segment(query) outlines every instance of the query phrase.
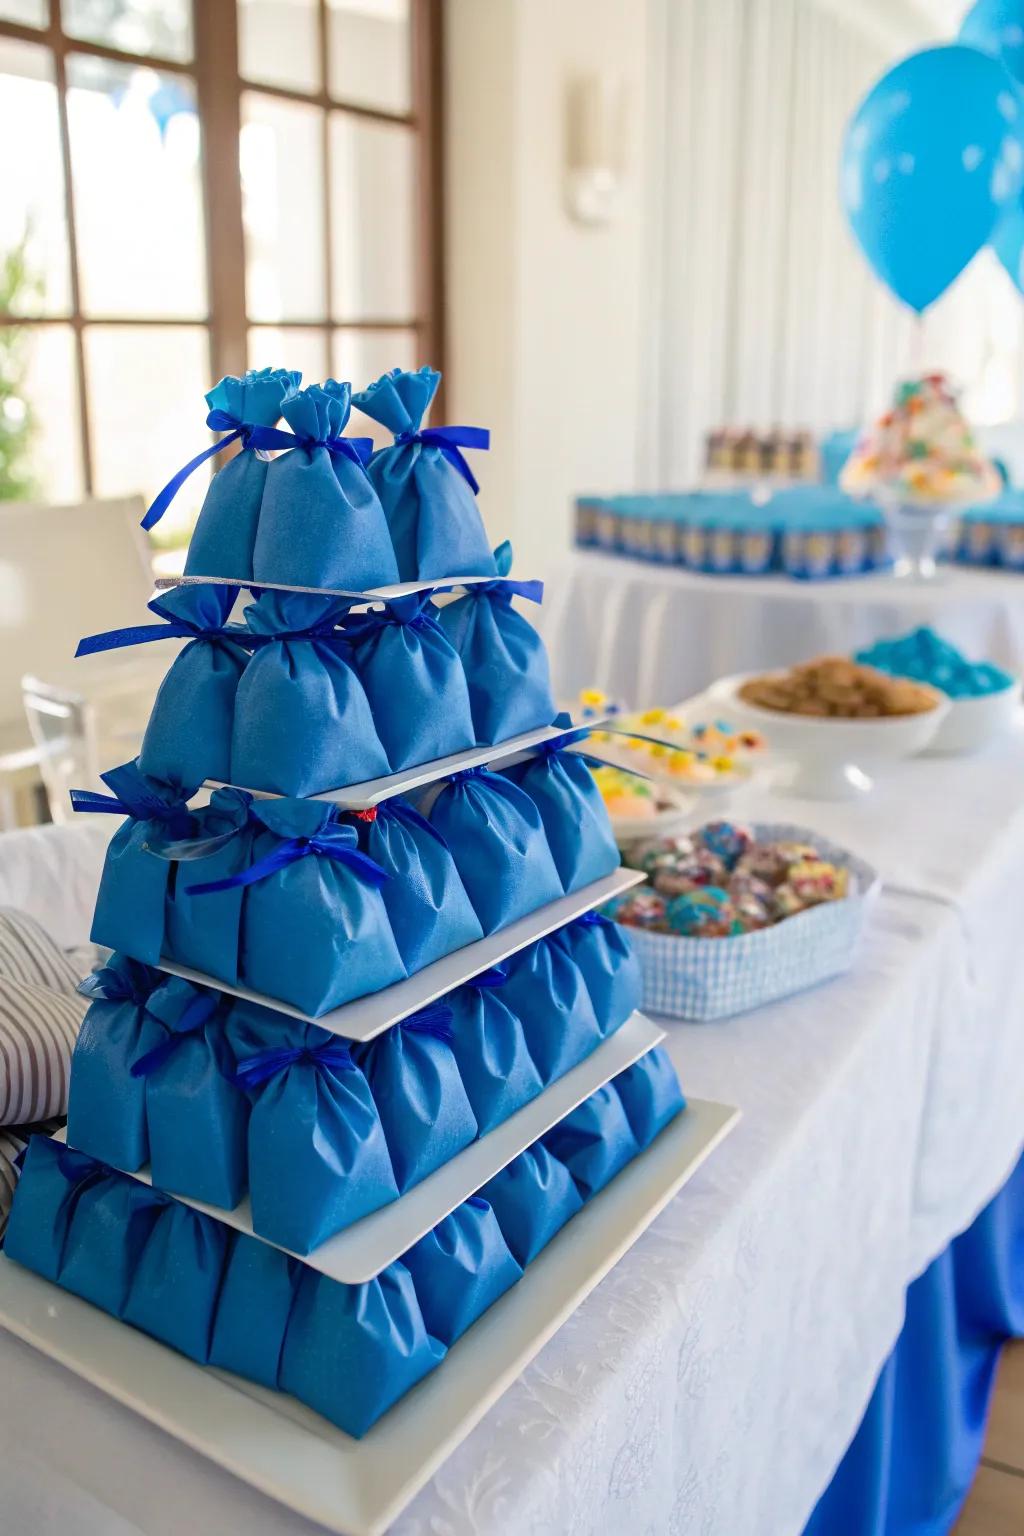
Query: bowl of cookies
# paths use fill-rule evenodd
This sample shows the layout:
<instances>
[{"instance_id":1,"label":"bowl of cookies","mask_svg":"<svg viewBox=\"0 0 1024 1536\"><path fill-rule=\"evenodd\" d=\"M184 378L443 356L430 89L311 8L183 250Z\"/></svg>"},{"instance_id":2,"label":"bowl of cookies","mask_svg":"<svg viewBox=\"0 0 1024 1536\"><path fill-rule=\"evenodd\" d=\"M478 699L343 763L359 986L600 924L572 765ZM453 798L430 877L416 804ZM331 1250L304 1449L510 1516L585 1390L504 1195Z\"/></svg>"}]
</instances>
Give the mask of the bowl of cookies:
<instances>
[{"instance_id":1,"label":"bowl of cookies","mask_svg":"<svg viewBox=\"0 0 1024 1536\"><path fill-rule=\"evenodd\" d=\"M711 686L708 698L738 719L768 733L778 755L793 760L797 771L787 787L793 793L810 798L853 798L871 789L873 771L927 749L950 710L950 699L935 687L910 679L896 677L842 656L826 656L783 670L727 676Z\"/></svg>"}]
</instances>

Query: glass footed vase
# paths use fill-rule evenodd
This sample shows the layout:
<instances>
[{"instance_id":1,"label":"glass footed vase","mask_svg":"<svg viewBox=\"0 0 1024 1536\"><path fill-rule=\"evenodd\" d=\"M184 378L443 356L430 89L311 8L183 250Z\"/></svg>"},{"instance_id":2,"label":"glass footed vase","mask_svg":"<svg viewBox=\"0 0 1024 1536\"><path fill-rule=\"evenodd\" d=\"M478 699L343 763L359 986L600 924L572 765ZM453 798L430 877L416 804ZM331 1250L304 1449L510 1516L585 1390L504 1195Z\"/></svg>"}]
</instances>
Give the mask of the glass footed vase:
<instances>
[{"instance_id":1,"label":"glass footed vase","mask_svg":"<svg viewBox=\"0 0 1024 1536\"><path fill-rule=\"evenodd\" d=\"M881 504L894 546L895 561L893 573L897 578L917 582L933 582L940 576L939 558L948 545L957 510L954 504L917 503L886 498Z\"/></svg>"}]
</instances>

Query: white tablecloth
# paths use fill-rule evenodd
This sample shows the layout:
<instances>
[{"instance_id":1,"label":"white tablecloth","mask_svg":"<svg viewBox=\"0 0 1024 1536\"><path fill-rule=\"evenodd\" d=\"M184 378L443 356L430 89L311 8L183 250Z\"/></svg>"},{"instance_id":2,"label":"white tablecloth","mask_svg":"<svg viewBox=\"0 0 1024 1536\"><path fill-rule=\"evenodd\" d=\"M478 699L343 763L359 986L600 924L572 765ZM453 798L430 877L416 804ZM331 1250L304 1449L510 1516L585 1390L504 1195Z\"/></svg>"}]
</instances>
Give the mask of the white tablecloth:
<instances>
[{"instance_id":1,"label":"white tablecloth","mask_svg":"<svg viewBox=\"0 0 1024 1536\"><path fill-rule=\"evenodd\" d=\"M746 813L801 822L864 853L915 894L882 892L855 972L816 991L720 1025L670 1025L670 1048L688 1091L741 1105L740 1127L547 1347L396 1524L400 1536L581 1536L629 1529L657 1536L797 1536L859 1422L877 1373L899 1332L905 1287L996 1192L1019 1154L1024 1120L1024 959L1020 959L1018 874L1024 852L1024 744L1013 742L970 765L924 760L900 766L868 802L834 807L762 795ZM312 1530L17 1343L0 1335L0 1503L14 1532L82 1536L299 1532Z\"/></svg>"},{"instance_id":2,"label":"white tablecloth","mask_svg":"<svg viewBox=\"0 0 1024 1536\"><path fill-rule=\"evenodd\" d=\"M847 653L880 637L899 635L918 625L931 624L974 659L990 659L1016 672L1024 672L1024 575L962 568L949 569L932 585L898 581L887 575L809 584L782 577L713 577L591 553L576 553L546 584L544 603L533 618L548 644L557 698L571 702L583 687L596 686L630 705L666 704L704 689L715 677L761 667L786 666L821 653Z\"/></svg>"}]
</instances>

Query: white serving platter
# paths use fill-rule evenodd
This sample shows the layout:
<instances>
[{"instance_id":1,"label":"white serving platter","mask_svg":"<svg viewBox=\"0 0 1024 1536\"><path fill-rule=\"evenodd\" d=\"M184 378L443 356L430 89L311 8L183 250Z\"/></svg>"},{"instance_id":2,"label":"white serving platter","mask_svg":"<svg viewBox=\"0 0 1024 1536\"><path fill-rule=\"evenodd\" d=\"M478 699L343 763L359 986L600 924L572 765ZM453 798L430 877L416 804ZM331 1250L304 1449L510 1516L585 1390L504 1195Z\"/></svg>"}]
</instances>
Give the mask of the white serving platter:
<instances>
[{"instance_id":1,"label":"white serving platter","mask_svg":"<svg viewBox=\"0 0 1024 1536\"><path fill-rule=\"evenodd\" d=\"M183 585L226 585L249 589L270 590L346 597L363 600L368 602L400 597L424 591L454 588L464 588L485 582L492 583L511 581L520 582L525 578L518 577L489 575L463 576L449 576L427 580L396 583L363 590L302 586L258 580L252 577L231 578L184 573L158 578L154 584L157 592Z\"/></svg>"},{"instance_id":2,"label":"white serving platter","mask_svg":"<svg viewBox=\"0 0 1024 1536\"><path fill-rule=\"evenodd\" d=\"M357 1442L295 1401L218 1370L204 1368L0 1256L0 1325L264 1494L340 1536L381 1536L426 1482L739 1121L739 1110L718 1103L694 1099L660 1136L565 1226L513 1287L451 1349L442 1364Z\"/></svg>"},{"instance_id":3,"label":"white serving platter","mask_svg":"<svg viewBox=\"0 0 1024 1536\"><path fill-rule=\"evenodd\" d=\"M315 1017L288 1004L242 986L235 986L164 957L159 960L159 969L192 982L260 1004L286 1016L314 1024L334 1034L359 1042L370 1040L400 1020L525 947L646 879L642 873L621 867L612 874L553 901L496 932L459 949L423 968L411 977Z\"/></svg>"},{"instance_id":4,"label":"white serving platter","mask_svg":"<svg viewBox=\"0 0 1024 1536\"><path fill-rule=\"evenodd\" d=\"M307 1254L292 1255L336 1281L355 1285L369 1280L400 1256L460 1204L592 1094L666 1038L664 1031L638 1012L582 1062L502 1124L479 1139L394 1202L366 1216ZM248 1196L231 1212L178 1194L177 1199L243 1233L277 1247L253 1231L250 1200ZM151 1185L149 1166L128 1176ZM58 1131L53 1140L66 1141L65 1131Z\"/></svg>"}]
</instances>

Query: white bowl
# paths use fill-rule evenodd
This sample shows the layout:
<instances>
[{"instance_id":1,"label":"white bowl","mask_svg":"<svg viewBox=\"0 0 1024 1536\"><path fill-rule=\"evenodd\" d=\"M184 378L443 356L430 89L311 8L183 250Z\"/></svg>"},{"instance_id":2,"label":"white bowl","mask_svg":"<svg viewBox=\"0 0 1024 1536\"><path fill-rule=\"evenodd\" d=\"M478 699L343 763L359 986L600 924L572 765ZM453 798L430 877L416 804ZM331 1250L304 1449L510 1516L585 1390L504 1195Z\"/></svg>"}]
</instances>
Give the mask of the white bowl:
<instances>
[{"instance_id":1,"label":"white bowl","mask_svg":"<svg viewBox=\"0 0 1024 1536\"><path fill-rule=\"evenodd\" d=\"M772 750L797 762L797 777L787 786L791 792L809 798L832 799L854 798L872 788L869 770L920 752L930 745L950 711L951 701L937 690L929 688L935 699L935 708L919 714L863 719L803 716L757 707L740 697L739 690L748 681L766 674L752 672L719 679L708 691L708 697L735 718L753 726L767 735Z\"/></svg>"},{"instance_id":2,"label":"white bowl","mask_svg":"<svg viewBox=\"0 0 1024 1536\"><path fill-rule=\"evenodd\" d=\"M971 753L981 750L1009 731L1018 716L1021 698L1021 680L1015 678L1008 686L996 692L978 696L951 699L949 709L926 750L930 754L954 755Z\"/></svg>"}]
</instances>

